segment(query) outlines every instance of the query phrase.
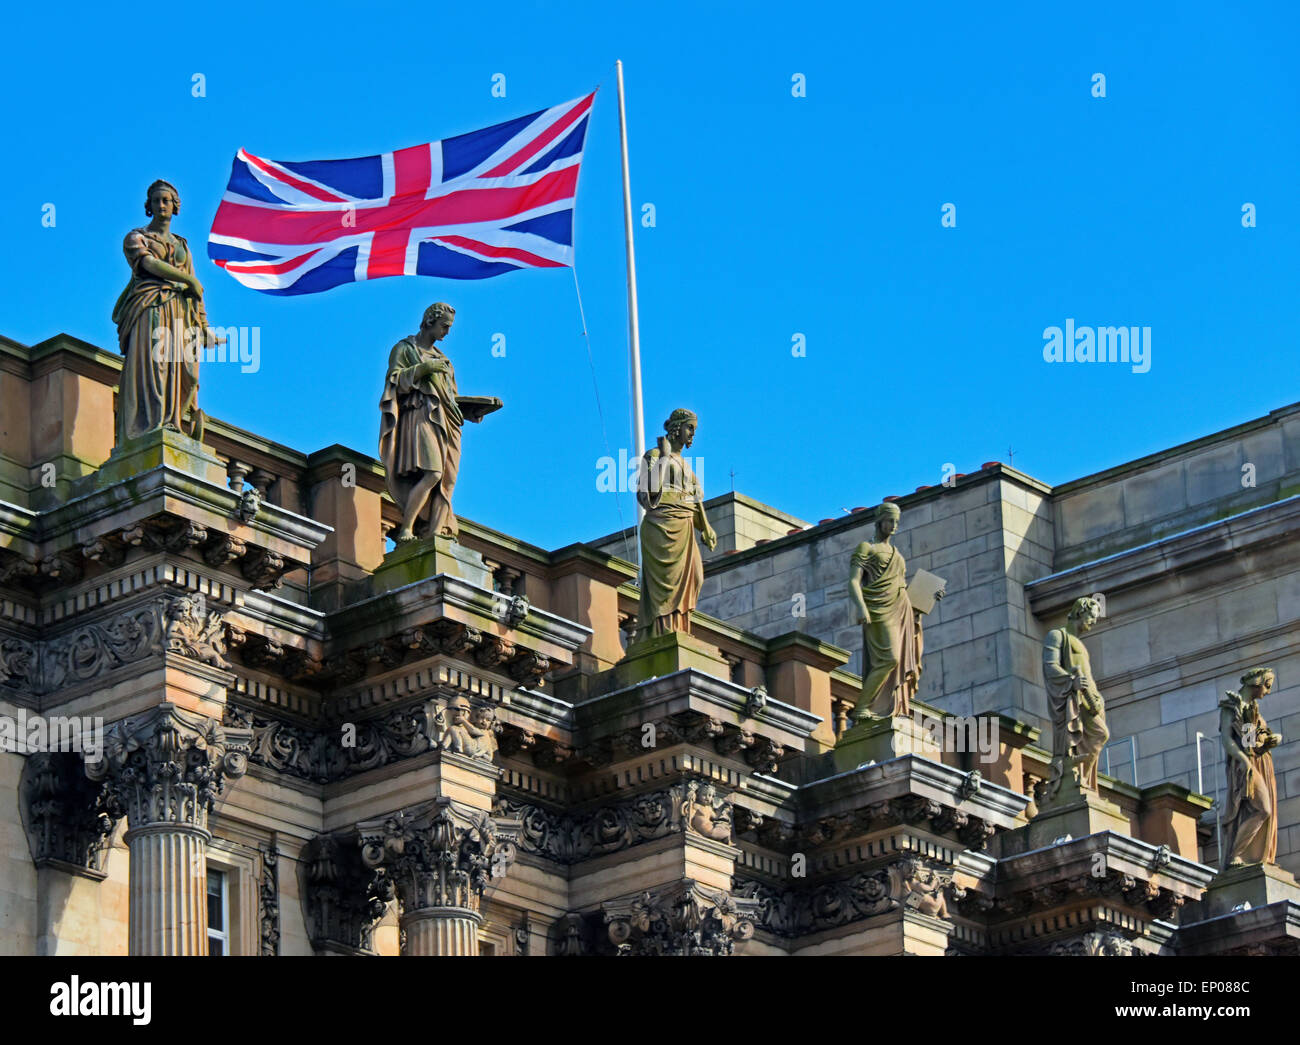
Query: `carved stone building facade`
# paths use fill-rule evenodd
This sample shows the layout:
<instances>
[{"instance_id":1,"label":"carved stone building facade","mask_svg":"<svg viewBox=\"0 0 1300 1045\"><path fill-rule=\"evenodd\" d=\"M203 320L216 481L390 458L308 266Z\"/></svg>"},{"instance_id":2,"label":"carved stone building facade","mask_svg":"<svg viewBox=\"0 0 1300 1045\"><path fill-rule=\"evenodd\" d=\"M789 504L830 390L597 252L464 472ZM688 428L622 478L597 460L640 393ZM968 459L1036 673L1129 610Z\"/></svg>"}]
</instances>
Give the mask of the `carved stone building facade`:
<instances>
[{"instance_id":1,"label":"carved stone building facade","mask_svg":"<svg viewBox=\"0 0 1300 1045\"><path fill-rule=\"evenodd\" d=\"M895 722L877 756L846 766L834 748L860 689L859 634L847 594L848 556L874 522L866 510L812 526L733 494L710 505L721 542L709 561L689 659L668 671L638 671L623 658L638 591L619 536L548 551L461 518L461 541L386 552L385 533L399 521L375 459L338 445L305 455L209 418L203 444L163 431L114 449L114 398L121 358L64 335L31 348L0 338L0 717L16 740L0 752L0 952L20 954L1134 954L1297 953L1300 897L1286 872L1300 869L1300 406L1056 489L1000 464L903 497L899 544L909 564L946 577L949 592L926 625L922 709L932 722L981 719L989 745L939 743L919 725ZM1051 751L1039 649L1078 594L1104 595L1106 616L1088 641L1111 721L1112 750L1133 752L1127 781L1103 774L1100 791L1112 811L1098 829L1052 834L1035 804ZM1280 869L1216 876L1217 701L1247 667L1267 663L1278 673L1267 711L1276 731ZM60 727L103 723L99 743L52 751Z\"/></svg>"}]
</instances>

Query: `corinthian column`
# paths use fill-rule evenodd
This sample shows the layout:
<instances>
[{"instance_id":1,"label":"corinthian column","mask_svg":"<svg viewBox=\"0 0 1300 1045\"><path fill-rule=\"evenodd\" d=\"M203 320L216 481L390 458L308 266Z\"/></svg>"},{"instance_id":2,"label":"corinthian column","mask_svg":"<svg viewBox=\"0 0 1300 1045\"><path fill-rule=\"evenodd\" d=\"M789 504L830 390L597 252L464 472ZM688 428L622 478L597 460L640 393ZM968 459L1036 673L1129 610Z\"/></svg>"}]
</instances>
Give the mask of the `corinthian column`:
<instances>
[{"instance_id":1,"label":"corinthian column","mask_svg":"<svg viewBox=\"0 0 1300 1045\"><path fill-rule=\"evenodd\" d=\"M86 765L87 776L102 783L107 801L126 814L128 827L124 837L129 849L129 953L133 955L207 955L206 856L209 813L226 777L238 777L245 773L251 730L224 728L217 721L165 703L145 713L114 724L106 733L104 759Z\"/></svg>"},{"instance_id":2,"label":"corinthian column","mask_svg":"<svg viewBox=\"0 0 1300 1045\"><path fill-rule=\"evenodd\" d=\"M434 801L357 825L363 862L393 886L401 909L402 955L477 955L481 897L492 879L503 877L514 858L519 821L501 819L441 797Z\"/></svg>"}]
</instances>

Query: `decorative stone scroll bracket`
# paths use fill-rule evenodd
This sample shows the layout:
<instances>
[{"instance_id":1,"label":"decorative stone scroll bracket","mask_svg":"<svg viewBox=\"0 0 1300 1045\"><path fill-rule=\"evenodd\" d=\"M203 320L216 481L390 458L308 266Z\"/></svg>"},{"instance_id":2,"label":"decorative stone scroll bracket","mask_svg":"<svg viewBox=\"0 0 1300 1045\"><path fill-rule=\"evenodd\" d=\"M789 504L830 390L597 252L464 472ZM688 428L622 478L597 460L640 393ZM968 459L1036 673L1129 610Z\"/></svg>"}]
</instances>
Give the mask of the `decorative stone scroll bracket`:
<instances>
[{"instance_id":1,"label":"decorative stone scroll bracket","mask_svg":"<svg viewBox=\"0 0 1300 1045\"><path fill-rule=\"evenodd\" d=\"M87 778L81 755L69 752L36 752L25 758L19 788L22 800L23 820L33 861L37 868L53 867L94 878L102 878L109 840L123 811L111 794Z\"/></svg>"},{"instance_id":2,"label":"decorative stone scroll bracket","mask_svg":"<svg viewBox=\"0 0 1300 1045\"><path fill-rule=\"evenodd\" d=\"M298 863L308 938L315 950L338 950L348 953L374 953L373 935L375 926L383 918L394 895L391 880L377 881L374 872L363 864L355 835L317 835L303 849Z\"/></svg>"}]
</instances>

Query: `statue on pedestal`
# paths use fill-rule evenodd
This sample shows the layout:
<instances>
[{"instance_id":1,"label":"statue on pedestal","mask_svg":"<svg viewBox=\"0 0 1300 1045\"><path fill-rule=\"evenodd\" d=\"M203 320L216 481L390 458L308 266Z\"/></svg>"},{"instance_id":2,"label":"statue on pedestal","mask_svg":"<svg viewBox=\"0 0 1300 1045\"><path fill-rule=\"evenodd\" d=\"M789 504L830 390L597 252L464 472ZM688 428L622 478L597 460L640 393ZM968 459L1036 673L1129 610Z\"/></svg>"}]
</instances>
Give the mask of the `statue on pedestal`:
<instances>
[{"instance_id":1,"label":"statue on pedestal","mask_svg":"<svg viewBox=\"0 0 1300 1045\"><path fill-rule=\"evenodd\" d=\"M658 447L645 452L636 497L646 513L640 527L642 577L637 638L642 639L676 631L688 633L690 612L696 606L703 581L703 559L694 535L698 529L704 542L712 551L718 538L705 516L701 486L689 463L680 454L692 445L699 421L692 411L679 407L663 425L667 434L658 439Z\"/></svg>"},{"instance_id":2,"label":"statue on pedestal","mask_svg":"<svg viewBox=\"0 0 1300 1045\"><path fill-rule=\"evenodd\" d=\"M1053 754L1047 792L1048 802L1062 795L1062 784L1070 781L1079 789L1096 792L1098 759L1109 738L1103 698L1094 681L1088 653L1081 636L1093 627L1101 615L1100 605L1094 598L1082 597L1074 601L1065 627L1048 631L1043 644L1043 671L1053 729Z\"/></svg>"},{"instance_id":3,"label":"statue on pedestal","mask_svg":"<svg viewBox=\"0 0 1300 1045\"><path fill-rule=\"evenodd\" d=\"M1259 701L1270 692L1276 681L1272 668L1254 668L1241 677L1241 693L1229 691L1220 703L1220 730L1225 759L1227 792L1223 813L1222 868L1275 862L1277 853L1277 785L1270 751L1281 743L1281 735L1270 730L1259 708Z\"/></svg>"},{"instance_id":4,"label":"statue on pedestal","mask_svg":"<svg viewBox=\"0 0 1300 1045\"><path fill-rule=\"evenodd\" d=\"M202 440L204 417L197 405L199 359L211 336L203 302L203 288L195 276L191 252L185 239L170 232L170 220L180 212L180 199L176 188L160 179L149 187L144 207L151 222L128 233L122 247L133 275L114 306L112 317L118 328L120 350L125 359L121 377L116 434L117 445L163 427Z\"/></svg>"},{"instance_id":5,"label":"statue on pedestal","mask_svg":"<svg viewBox=\"0 0 1300 1045\"><path fill-rule=\"evenodd\" d=\"M911 714L911 702L919 688L923 642L921 619L923 609L913 605L905 575L905 560L891 540L901 521L901 510L894 502L885 502L876 510L875 540L860 543L851 557L849 588L863 632L862 692L852 714L856 723ZM933 599L943 598L942 586L932 591Z\"/></svg>"},{"instance_id":6,"label":"statue on pedestal","mask_svg":"<svg viewBox=\"0 0 1300 1045\"><path fill-rule=\"evenodd\" d=\"M502 404L496 397L459 397L452 362L435 344L448 335L455 318L455 308L441 301L426 308L418 333L402 339L391 350L381 403L380 458L386 470L389 492L403 514L394 540L399 544L423 537L443 536L457 541L459 532L451 502L461 457L461 428L466 420L477 422Z\"/></svg>"}]
</instances>

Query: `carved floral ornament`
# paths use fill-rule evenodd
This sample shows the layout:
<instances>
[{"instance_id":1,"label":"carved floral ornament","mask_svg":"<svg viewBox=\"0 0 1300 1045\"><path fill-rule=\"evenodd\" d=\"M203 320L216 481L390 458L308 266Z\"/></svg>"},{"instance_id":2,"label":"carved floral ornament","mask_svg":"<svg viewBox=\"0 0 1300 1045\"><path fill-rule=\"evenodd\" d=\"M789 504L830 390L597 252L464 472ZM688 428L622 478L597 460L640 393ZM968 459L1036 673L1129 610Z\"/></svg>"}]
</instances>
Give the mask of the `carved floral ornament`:
<instances>
[{"instance_id":1,"label":"carved floral ornament","mask_svg":"<svg viewBox=\"0 0 1300 1045\"><path fill-rule=\"evenodd\" d=\"M734 897L725 891L709 889L688 880L622 900L603 904L602 911L610 942L619 956L723 956L733 954L736 943L752 938L754 931L753 919L757 904L752 900Z\"/></svg>"},{"instance_id":2,"label":"carved floral ornament","mask_svg":"<svg viewBox=\"0 0 1300 1045\"><path fill-rule=\"evenodd\" d=\"M403 912L439 908L458 908L477 912L482 895L494 879L503 878L516 856L514 841L520 828L517 822L488 815L441 797L432 802L358 824L357 830L363 864L376 872L376 877L390 881Z\"/></svg>"}]
</instances>

